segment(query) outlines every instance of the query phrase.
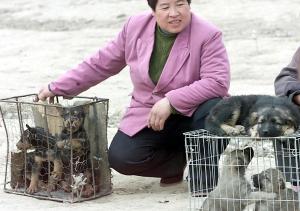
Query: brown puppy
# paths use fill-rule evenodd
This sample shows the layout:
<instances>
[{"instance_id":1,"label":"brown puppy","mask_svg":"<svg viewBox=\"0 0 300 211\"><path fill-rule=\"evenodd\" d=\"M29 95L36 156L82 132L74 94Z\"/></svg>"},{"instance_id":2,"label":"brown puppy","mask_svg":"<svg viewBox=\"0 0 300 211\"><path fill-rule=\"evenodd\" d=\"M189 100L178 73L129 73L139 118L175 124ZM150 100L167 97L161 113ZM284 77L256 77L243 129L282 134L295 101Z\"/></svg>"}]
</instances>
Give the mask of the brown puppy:
<instances>
[{"instance_id":1,"label":"brown puppy","mask_svg":"<svg viewBox=\"0 0 300 211\"><path fill-rule=\"evenodd\" d=\"M286 188L285 181L285 177L280 170L272 168L270 168L263 171L259 174L256 174L252 176L254 186L260 190L265 192L272 193L276 193L277 197L273 200L267 201L256 202L255 207L255 211L298 211L299 207L298 194L291 189Z\"/></svg>"},{"instance_id":2,"label":"brown puppy","mask_svg":"<svg viewBox=\"0 0 300 211\"><path fill-rule=\"evenodd\" d=\"M13 189L24 188L26 184L26 188L29 186L31 178L32 173L32 169L34 162L34 152L28 152L30 153L22 152L11 152L11 179L10 184ZM48 171L48 167L49 167L47 162L44 162L42 165L41 171L39 175L38 186L38 188L40 188L44 190L47 190L47 186L46 184L48 180L49 175ZM49 170L53 170L53 165L51 165Z\"/></svg>"},{"instance_id":3,"label":"brown puppy","mask_svg":"<svg viewBox=\"0 0 300 211\"><path fill-rule=\"evenodd\" d=\"M63 149L64 154L62 158L64 166L63 173L63 180L59 183L62 189L67 192L71 192L74 187L74 177L81 178L85 181L85 185L81 186L82 190L79 192L81 197L90 197L94 192L95 187L92 186L92 172L90 158L90 147L88 137L86 132L84 126L85 111L83 106L67 107L62 109L61 115L63 119L63 123L64 127L60 136L60 141L57 143L59 147ZM71 149L72 151L72 159L71 156Z\"/></svg>"},{"instance_id":4,"label":"brown puppy","mask_svg":"<svg viewBox=\"0 0 300 211\"><path fill-rule=\"evenodd\" d=\"M57 139L40 127L31 127L28 125L26 125L27 129L23 132L19 141L16 145L19 150L25 152L29 149L34 149L33 163L32 167L30 183L29 187L27 189L27 193L34 193L38 191L39 176L41 171L41 168L44 162L48 161L53 163L53 170L49 179L48 186L48 191L52 191L55 190L55 186L57 181L61 179L63 170L63 166L61 158L61 150L57 145Z\"/></svg>"},{"instance_id":5,"label":"brown puppy","mask_svg":"<svg viewBox=\"0 0 300 211\"><path fill-rule=\"evenodd\" d=\"M207 198L204 202L202 206L202 211L242 211L249 203L254 203L256 199L273 199L276 195L272 193L252 192L250 183L246 180L245 175L246 169L254 155L254 150L250 147L246 147L248 148L234 150L229 153L224 160L222 173L219 178L217 187L211 192L209 194Z\"/></svg>"}]
</instances>

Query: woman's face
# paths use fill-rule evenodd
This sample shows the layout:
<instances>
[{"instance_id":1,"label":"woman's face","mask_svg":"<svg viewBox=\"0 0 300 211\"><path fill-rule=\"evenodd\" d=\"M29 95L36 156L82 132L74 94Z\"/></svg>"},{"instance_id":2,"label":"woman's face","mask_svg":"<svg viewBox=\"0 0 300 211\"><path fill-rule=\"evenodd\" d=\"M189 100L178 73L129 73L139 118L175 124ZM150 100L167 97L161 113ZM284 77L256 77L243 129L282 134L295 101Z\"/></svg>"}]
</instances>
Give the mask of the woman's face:
<instances>
[{"instance_id":1,"label":"woman's face","mask_svg":"<svg viewBox=\"0 0 300 211\"><path fill-rule=\"evenodd\" d=\"M190 5L188 4L187 0L158 0L156 7L154 12L153 10L153 14L156 19L157 23L160 27L162 29L168 32L173 33L178 33L180 32L190 23L191 17Z\"/></svg>"}]
</instances>

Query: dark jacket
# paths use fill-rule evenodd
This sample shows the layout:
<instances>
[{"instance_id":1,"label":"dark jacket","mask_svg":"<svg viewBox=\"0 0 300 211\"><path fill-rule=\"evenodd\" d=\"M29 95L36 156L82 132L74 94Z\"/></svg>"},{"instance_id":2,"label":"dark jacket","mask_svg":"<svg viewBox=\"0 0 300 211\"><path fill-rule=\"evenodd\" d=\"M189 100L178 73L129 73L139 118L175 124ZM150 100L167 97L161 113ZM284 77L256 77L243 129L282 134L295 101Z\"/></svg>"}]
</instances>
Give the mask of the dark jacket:
<instances>
[{"instance_id":1,"label":"dark jacket","mask_svg":"<svg viewBox=\"0 0 300 211\"><path fill-rule=\"evenodd\" d=\"M290 64L286 67L284 67L276 78L274 83L275 87L275 94L279 96L286 96L292 99L295 94L299 94L300 92L300 46L295 53Z\"/></svg>"}]
</instances>

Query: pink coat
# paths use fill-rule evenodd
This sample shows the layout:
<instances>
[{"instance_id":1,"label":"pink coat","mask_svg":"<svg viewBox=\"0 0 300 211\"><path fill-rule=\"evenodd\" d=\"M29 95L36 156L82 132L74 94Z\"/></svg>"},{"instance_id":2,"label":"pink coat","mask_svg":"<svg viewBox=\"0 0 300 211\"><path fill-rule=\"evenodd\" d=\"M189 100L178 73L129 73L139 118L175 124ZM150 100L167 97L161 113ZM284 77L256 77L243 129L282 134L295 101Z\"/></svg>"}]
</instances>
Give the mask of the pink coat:
<instances>
[{"instance_id":1,"label":"pink coat","mask_svg":"<svg viewBox=\"0 0 300 211\"><path fill-rule=\"evenodd\" d=\"M191 23L178 35L176 39L157 85L152 82L148 73L150 59L153 47L156 21L150 12L146 12L132 17L128 20L117 37L94 55L73 69L64 74L56 80L51 83L51 88L54 93L58 95L76 95L95 85L113 75L118 74L127 64L130 68L130 74L133 85L133 90L130 104L126 112L119 125L119 129L125 133L131 136L147 126L147 118L151 108L160 99L167 97L174 108L182 114L187 116L191 116L198 106L206 100L216 97L223 97L228 95L230 77L228 57L222 39L222 34L217 28L208 22L192 14Z\"/></svg>"}]
</instances>

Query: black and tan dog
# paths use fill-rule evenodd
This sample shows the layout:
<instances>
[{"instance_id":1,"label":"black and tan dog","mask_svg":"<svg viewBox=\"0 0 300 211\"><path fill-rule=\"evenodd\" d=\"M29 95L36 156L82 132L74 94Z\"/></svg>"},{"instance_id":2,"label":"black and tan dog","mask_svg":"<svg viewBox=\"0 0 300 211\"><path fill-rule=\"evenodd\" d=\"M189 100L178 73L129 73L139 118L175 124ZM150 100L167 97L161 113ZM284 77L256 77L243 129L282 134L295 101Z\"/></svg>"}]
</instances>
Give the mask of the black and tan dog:
<instances>
[{"instance_id":1,"label":"black and tan dog","mask_svg":"<svg viewBox=\"0 0 300 211\"><path fill-rule=\"evenodd\" d=\"M33 149L34 151L33 159L32 163L31 172L30 184L26 191L29 193L34 193L38 191L39 177L41 172L41 168L44 162L52 162L53 166L53 170L49 179L48 186L48 191L54 191L56 182L61 179L63 171L63 165L61 157L62 153L61 149L57 145L57 139L49 133L43 128L39 127L31 127L26 124L27 129L23 132L20 139L16 145L19 150L25 152L29 149Z\"/></svg>"},{"instance_id":2,"label":"black and tan dog","mask_svg":"<svg viewBox=\"0 0 300 211\"><path fill-rule=\"evenodd\" d=\"M214 107L213 107L205 121L205 129L216 135L223 136L248 135L252 137L273 137L293 134L297 130L300 123L300 115L298 107L292 103L286 98L264 95L245 95L241 96L233 96L222 100Z\"/></svg>"},{"instance_id":3,"label":"black and tan dog","mask_svg":"<svg viewBox=\"0 0 300 211\"><path fill-rule=\"evenodd\" d=\"M90 147L88 138L84 126L85 111L83 106L78 106L76 107L64 108L61 114L63 119L63 123L64 127L61 134L60 139L57 144L64 151L63 162L64 166L63 173L63 179L60 183L62 189L67 192L70 192L73 179L72 176L74 175L76 176L82 173L86 183L83 188L81 192L81 197L90 197L94 192L94 187L92 187L92 172L90 158ZM65 160L65 155L70 155L66 157L70 158ZM72 151L72 157L71 154L71 149ZM73 165L71 165L71 160L72 162Z\"/></svg>"}]
</instances>

